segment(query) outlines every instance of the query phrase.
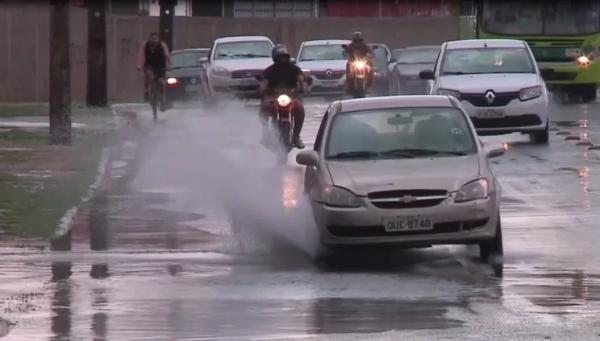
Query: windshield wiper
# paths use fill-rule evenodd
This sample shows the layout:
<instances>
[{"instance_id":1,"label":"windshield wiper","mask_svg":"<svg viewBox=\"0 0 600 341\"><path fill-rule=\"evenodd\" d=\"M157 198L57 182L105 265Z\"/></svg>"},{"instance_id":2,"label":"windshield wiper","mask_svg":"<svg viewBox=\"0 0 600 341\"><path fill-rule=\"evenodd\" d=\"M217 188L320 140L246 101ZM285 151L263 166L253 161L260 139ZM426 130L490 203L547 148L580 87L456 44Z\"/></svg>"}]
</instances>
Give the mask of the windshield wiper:
<instances>
[{"instance_id":1,"label":"windshield wiper","mask_svg":"<svg viewBox=\"0 0 600 341\"><path fill-rule=\"evenodd\" d=\"M236 57L240 57L257 58L263 58L270 57L266 55L262 55L250 53L245 53L247 54L235 54L232 56Z\"/></svg>"},{"instance_id":2,"label":"windshield wiper","mask_svg":"<svg viewBox=\"0 0 600 341\"><path fill-rule=\"evenodd\" d=\"M389 150L381 152L380 153L381 155L388 156L398 157L409 158L414 158L414 155L406 151L408 150L404 149L391 149L393 150Z\"/></svg>"},{"instance_id":3,"label":"windshield wiper","mask_svg":"<svg viewBox=\"0 0 600 341\"><path fill-rule=\"evenodd\" d=\"M444 72L443 75L458 75L473 74L471 73L466 73L461 71L458 71L454 72Z\"/></svg>"},{"instance_id":4,"label":"windshield wiper","mask_svg":"<svg viewBox=\"0 0 600 341\"><path fill-rule=\"evenodd\" d=\"M338 159L357 158L373 158L379 156L379 153L372 151L353 151L349 152L343 152L328 156L329 159Z\"/></svg>"},{"instance_id":5,"label":"windshield wiper","mask_svg":"<svg viewBox=\"0 0 600 341\"><path fill-rule=\"evenodd\" d=\"M465 152L455 151L431 150L433 149L395 149L387 151L380 153L383 155L394 155L405 154L413 157L416 155L436 155L445 154L450 155L463 156L467 155Z\"/></svg>"}]
</instances>

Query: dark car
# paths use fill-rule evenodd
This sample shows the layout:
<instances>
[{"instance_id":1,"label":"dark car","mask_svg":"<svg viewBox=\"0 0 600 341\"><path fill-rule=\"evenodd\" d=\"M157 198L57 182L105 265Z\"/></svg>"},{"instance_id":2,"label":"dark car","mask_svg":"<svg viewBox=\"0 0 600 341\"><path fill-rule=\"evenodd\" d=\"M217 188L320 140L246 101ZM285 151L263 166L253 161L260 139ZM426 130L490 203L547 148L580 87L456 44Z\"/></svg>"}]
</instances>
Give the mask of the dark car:
<instances>
[{"instance_id":1,"label":"dark car","mask_svg":"<svg viewBox=\"0 0 600 341\"><path fill-rule=\"evenodd\" d=\"M396 49L391 52L396 61L394 65L390 81L391 87L390 91L392 95L415 95L428 94L428 81L419 78L420 71L433 69L436 60L440 50L440 46L416 46L400 49Z\"/></svg>"},{"instance_id":2,"label":"dark car","mask_svg":"<svg viewBox=\"0 0 600 341\"><path fill-rule=\"evenodd\" d=\"M384 44L370 44L375 56L374 61L374 77L373 81L372 92L378 95L389 95L390 83L390 66L394 61L394 60L388 47Z\"/></svg>"},{"instance_id":3,"label":"dark car","mask_svg":"<svg viewBox=\"0 0 600 341\"><path fill-rule=\"evenodd\" d=\"M167 71L167 96L170 101L197 99L205 98L207 89L204 77L203 66L201 59L207 57L209 52L209 48L189 48L191 49L176 50L171 52L172 65L171 69Z\"/></svg>"}]
</instances>

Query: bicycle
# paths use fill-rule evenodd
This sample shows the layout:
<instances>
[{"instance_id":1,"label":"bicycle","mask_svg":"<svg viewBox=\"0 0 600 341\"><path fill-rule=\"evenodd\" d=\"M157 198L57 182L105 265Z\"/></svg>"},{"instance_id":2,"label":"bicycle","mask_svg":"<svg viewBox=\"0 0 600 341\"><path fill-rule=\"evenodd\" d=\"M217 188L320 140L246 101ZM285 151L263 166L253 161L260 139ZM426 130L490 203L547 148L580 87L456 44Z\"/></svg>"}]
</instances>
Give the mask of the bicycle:
<instances>
[{"instance_id":1,"label":"bicycle","mask_svg":"<svg viewBox=\"0 0 600 341\"><path fill-rule=\"evenodd\" d=\"M152 109L153 117L154 122L156 122L159 108L159 105L162 106L162 101L161 97L162 97L161 89L160 78L156 77L153 77L150 87L149 100Z\"/></svg>"}]
</instances>

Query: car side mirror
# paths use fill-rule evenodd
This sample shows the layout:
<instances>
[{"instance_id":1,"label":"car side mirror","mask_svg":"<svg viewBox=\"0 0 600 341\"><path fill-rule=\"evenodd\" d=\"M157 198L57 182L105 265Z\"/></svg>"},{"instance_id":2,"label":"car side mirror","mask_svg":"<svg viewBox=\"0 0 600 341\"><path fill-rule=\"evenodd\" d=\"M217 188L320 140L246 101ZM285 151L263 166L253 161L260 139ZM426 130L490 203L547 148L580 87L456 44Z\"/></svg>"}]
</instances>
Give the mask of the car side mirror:
<instances>
[{"instance_id":1,"label":"car side mirror","mask_svg":"<svg viewBox=\"0 0 600 341\"><path fill-rule=\"evenodd\" d=\"M434 74L432 70L424 70L419 73L419 78L425 80L432 80L435 78Z\"/></svg>"},{"instance_id":2,"label":"car side mirror","mask_svg":"<svg viewBox=\"0 0 600 341\"><path fill-rule=\"evenodd\" d=\"M291 59L290 57L290 63L295 64L296 64L296 59L292 57Z\"/></svg>"},{"instance_id":3,"label":"car side mirror","mask_svg":"<svg viewBox=\"0 0 600 341\"><path fill-rule=\"evenodd\" d=\"M303 151L297 154L296 158L296 162L301 165L310 166L317 166L318 164L318 155L316 151L312 150L306 150L308 151Z\"/></svg>"},{"instance_id":4,"label":"car side mirror","mask_svg":"<svg viewBox=\"0 0 600 341\"><path fill-rule=\"evenodd\" d=\"M489 158L493 158L498 157L504 155L505 151L505 149L503 148L493 148L495 149L490 149L487 153L487 157Z\"/></svg>"},{"instance_id":5,"label":"car side mirror","mask_svg":"<svg viewBox=\"0 0 600 341\"><path fill-rule=\"evenodd\" d=\"M202 64L208 64L209 60L208 61L208 57L201 57L200 59L199 57L199 62Z\"/></svg>"}]
</instances>

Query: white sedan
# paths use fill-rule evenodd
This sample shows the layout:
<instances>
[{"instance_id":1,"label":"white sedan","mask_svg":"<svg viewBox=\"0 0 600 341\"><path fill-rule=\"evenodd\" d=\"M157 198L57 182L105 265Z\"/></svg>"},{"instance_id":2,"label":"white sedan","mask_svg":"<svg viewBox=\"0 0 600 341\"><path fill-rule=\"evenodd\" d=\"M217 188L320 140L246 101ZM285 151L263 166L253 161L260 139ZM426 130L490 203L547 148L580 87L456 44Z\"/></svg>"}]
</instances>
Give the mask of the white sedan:
<instances>
[{"instance_id":1,"label":"white sedan","mask_svg":"<svg viewBox=\"0 0 600 341\"><path fill-rule=\"evenodd\" d=\"M487 260L490 254L502 254L502 238L499 208L500 200L500 187L488 164L488 158L504 154L504 149L485 149L466 113L456 98L445 96L402 96L336 101L329 107L324 117L316 139L314 150L301 152L297 156L297 162L306 166L305 191L310 199L314 216L318 226L321 243L328 247L379 244L387 244L414 247L430 246L436 244L479 244L482 259Z\"/></svg>"}]
</instances>

